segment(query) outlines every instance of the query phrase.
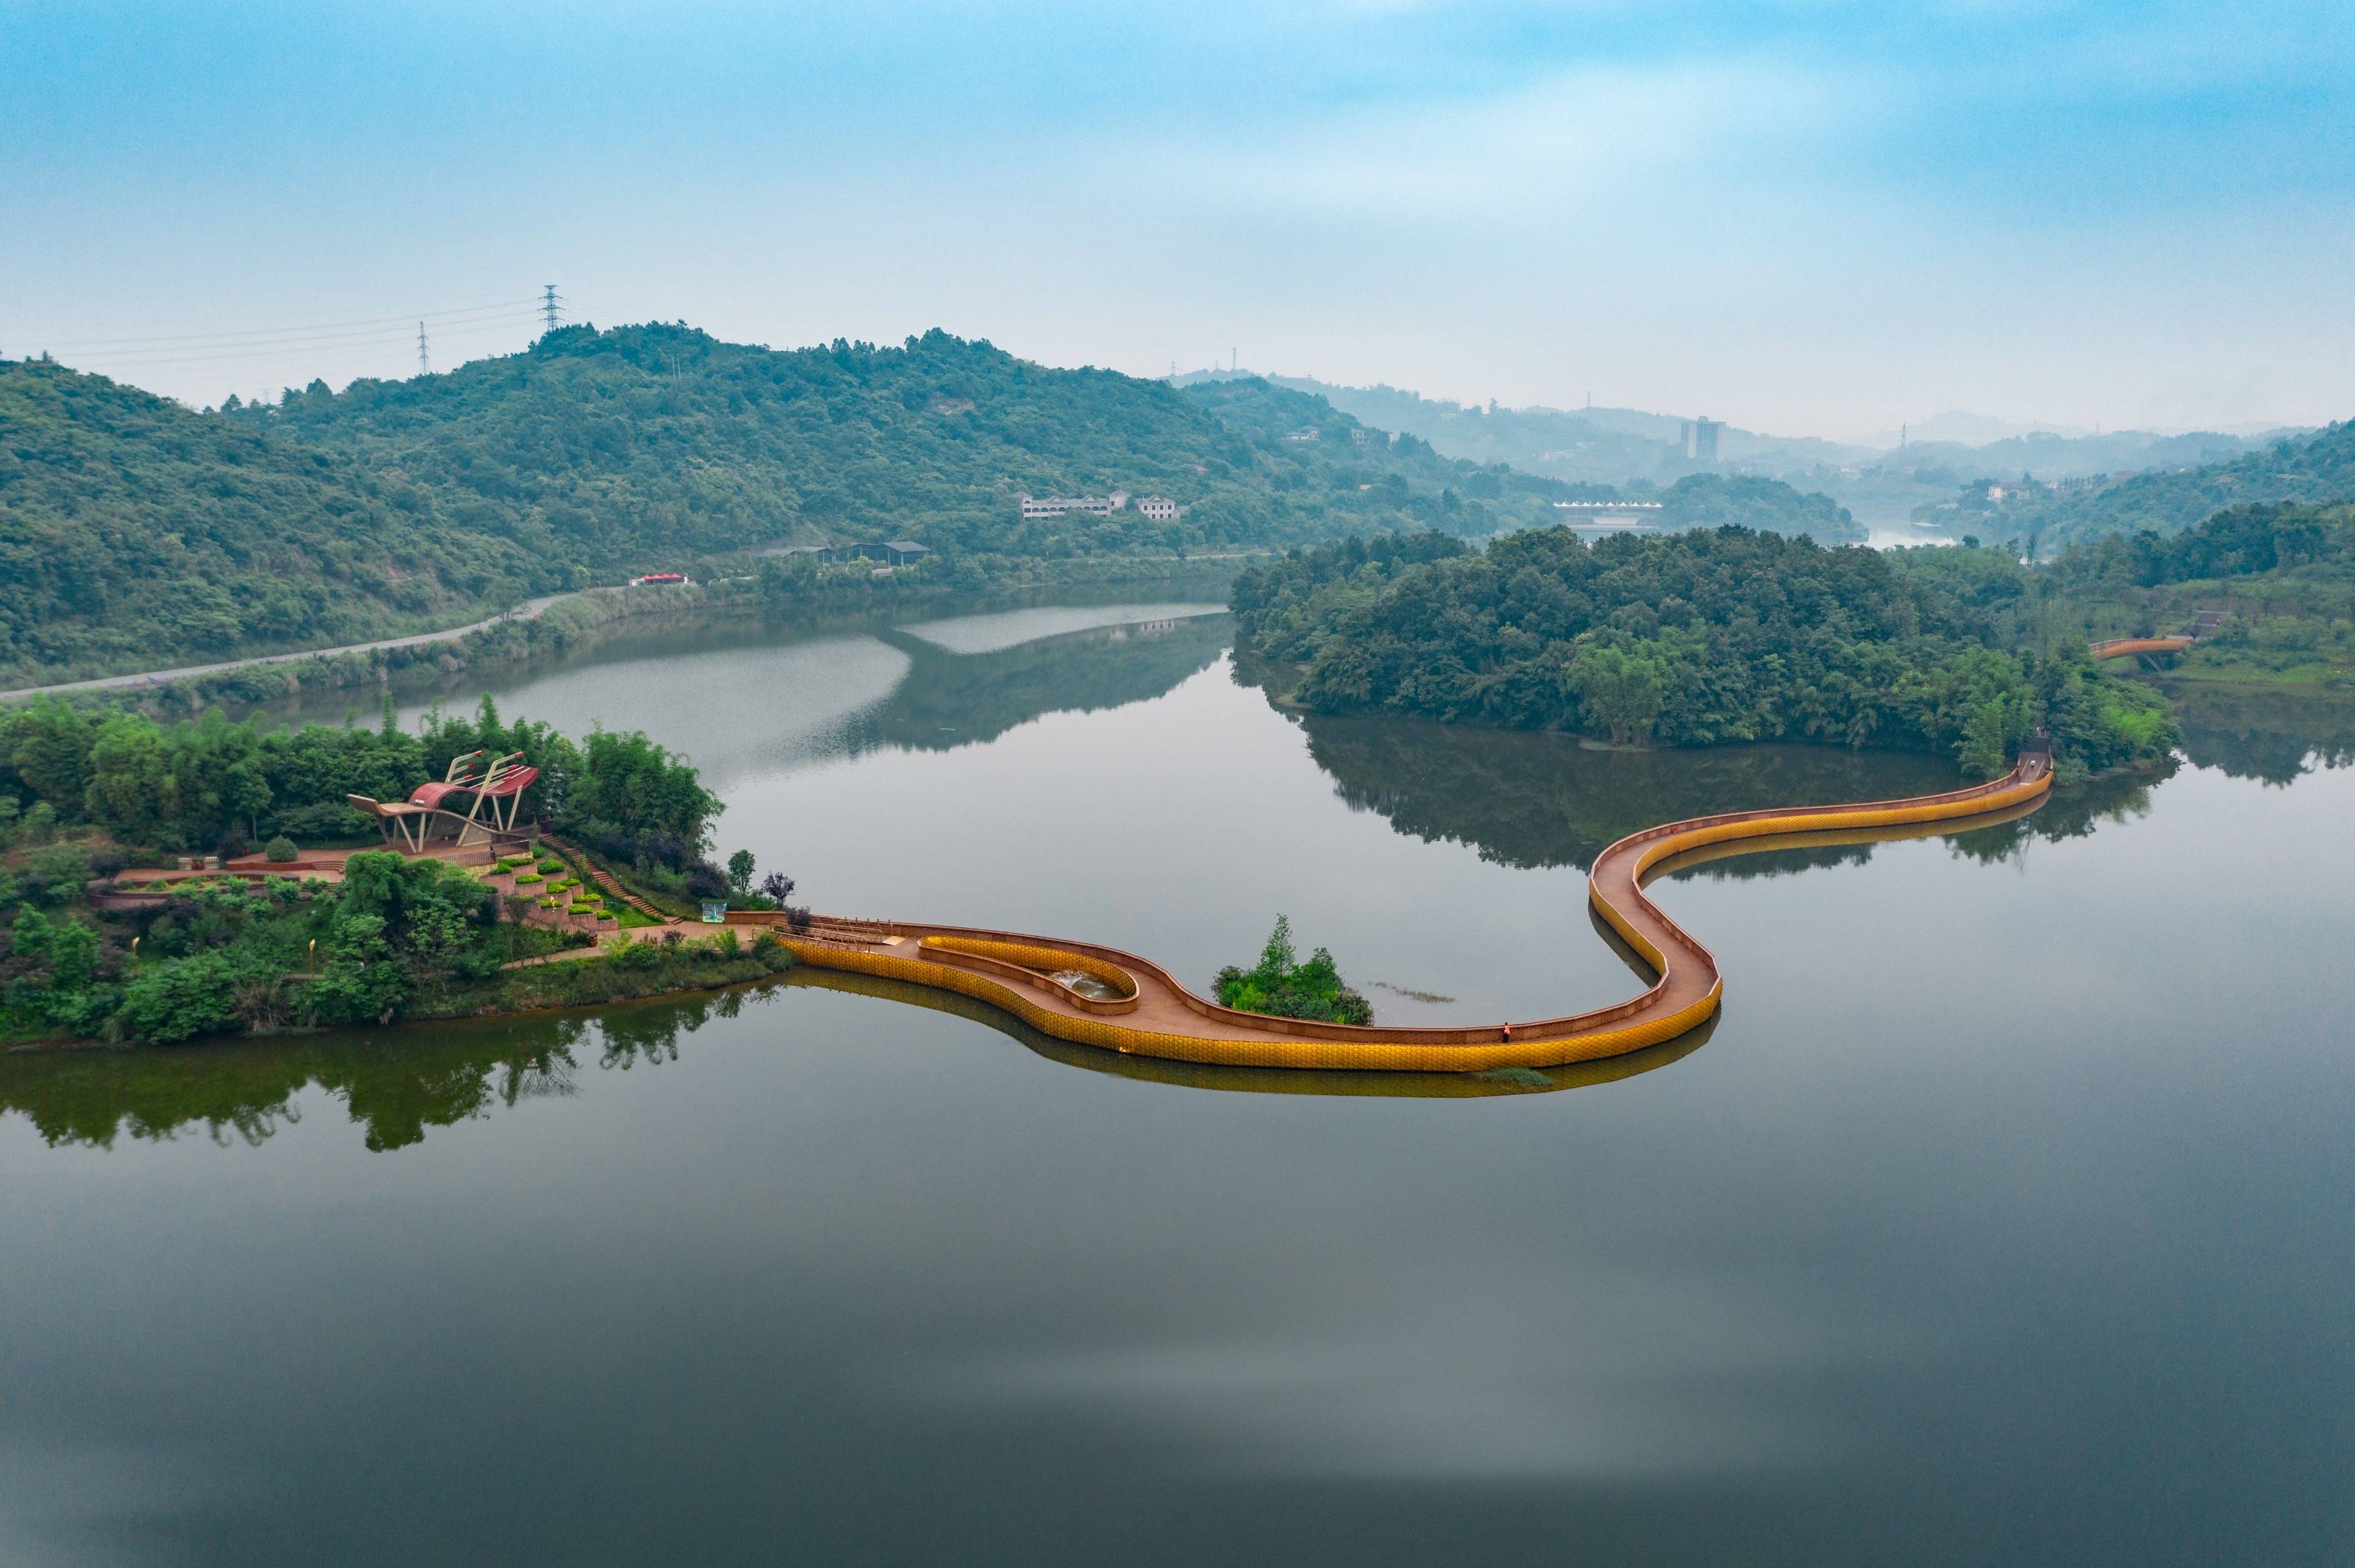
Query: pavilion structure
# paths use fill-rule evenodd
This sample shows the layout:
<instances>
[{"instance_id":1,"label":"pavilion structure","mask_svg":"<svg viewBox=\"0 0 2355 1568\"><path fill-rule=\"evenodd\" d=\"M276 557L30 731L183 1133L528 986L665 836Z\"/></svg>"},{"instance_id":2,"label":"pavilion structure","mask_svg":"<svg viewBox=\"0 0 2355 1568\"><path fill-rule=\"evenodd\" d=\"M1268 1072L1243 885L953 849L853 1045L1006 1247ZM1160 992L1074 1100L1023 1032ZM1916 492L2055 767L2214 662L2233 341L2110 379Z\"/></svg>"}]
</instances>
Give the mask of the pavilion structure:
<instances>
[{"instance_id":1,"label":"pavilion structure","mask_svg":"<svg viewBox=\"0 0 2355 1568\"><path fill-rule=\"evenodd\" d=\"M357 794L346 796L350 806L375 818L388 846L423 855L438 841L462 848L490 845L502 836L514 834L521 795L539 777L540 770L525 763L521 752L488 758L479 751L453 759L442 780L421 784L406 801L384 802Z\"/></svg>"}]
</instances>

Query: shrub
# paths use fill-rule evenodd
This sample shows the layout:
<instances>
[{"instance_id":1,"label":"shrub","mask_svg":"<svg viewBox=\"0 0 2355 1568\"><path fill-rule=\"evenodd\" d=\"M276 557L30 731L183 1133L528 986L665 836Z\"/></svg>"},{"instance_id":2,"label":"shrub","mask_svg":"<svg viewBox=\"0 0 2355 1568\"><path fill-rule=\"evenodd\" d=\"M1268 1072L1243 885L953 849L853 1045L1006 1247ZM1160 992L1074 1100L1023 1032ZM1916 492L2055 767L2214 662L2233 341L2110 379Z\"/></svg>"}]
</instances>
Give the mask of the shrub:
<instances>
[{"instance_id":1,"label":"shrub","mask_svg":"<svg viewBox=\"0 0 2355 1568\"><path fill-rule=\"evenodd\" d=\"M285 864L295 860L299 855L299 849L293 840L282 835L270 839L264 848L264 859L271 863Z\"/></svg>"},{"instance_id":2,"label":"shrub","mask_svg":"<svg viewBox=\"0 0 2355 1568\"><path fill-rule=\"evenodd\" d=\"M1280 914L1257 966L1249 972L1231 965L1219 972L1215 987L1220 1003L1241 1010L1303 1019L1360 1025L1372 1023L1372 1010L1367 999L1339 978L1328 950L1317 947L1305 963L1297 959L1287 918Z\"/></svg>"},{"instance_id":3,"label":"shrub","mask_svg":"<svg viewBox=\"0 0 2355 1568\"><path fill-rule=\"evenodd\" d=\"M134 978L127 987L119 1016L126 1031L134 1038L155 1043L176 1043L199 1035L229 1029L238 1024L237 994L257 973L250 960L227 950L217 949L161 964Z\"/></svg>"},{"instance_id":4,"label":"shrub","mask_svg":"<svg viewBox=\"0 0 2355 1568\"><path fill-rule=\"evenodd\" d=\"M275 833L298 839L331 839L361 837L370 832L370 819L339 802L324 802L296 807L276 814Z\"/></svg>"}]
</instances>

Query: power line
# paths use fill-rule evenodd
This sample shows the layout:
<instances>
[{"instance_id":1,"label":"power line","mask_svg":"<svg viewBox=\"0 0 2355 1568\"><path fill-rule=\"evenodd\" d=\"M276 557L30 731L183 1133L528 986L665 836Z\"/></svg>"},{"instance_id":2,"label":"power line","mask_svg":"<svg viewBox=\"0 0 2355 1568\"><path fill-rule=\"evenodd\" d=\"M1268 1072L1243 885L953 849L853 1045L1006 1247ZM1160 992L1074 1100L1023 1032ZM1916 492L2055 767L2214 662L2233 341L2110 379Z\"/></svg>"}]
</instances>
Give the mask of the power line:
<instances>
[{"instance_id":1,"label":"power line","mask_svg":"<svg viewBox=\"0 0 2355 1568\"><path fill-rule=\"evenodd\" d=\"M201 333L109 338L48 339L45 345L51 348L77 349L202 344L231 339L261 340L312 334L336 334L346 328L403 328L421 314L426 320L443 321L518 310L529 312L538 306L539 301L527 297L442 310L304 325L232 329Z\"/></svg>"},{"instance_id":2,"label":"power line","mask_svg":"<svg viewBox=\"0 0 2355 1568\"><path fill-rule=\"evenodd\" d=\"M187 350L168 349L82 352L69 350L62 357L75 363L142 366L207 363L220 360L304 357L324 347L340 352L408 341L410 335L406 324L400 326L263 344L193 346ZM440 328L444 338L507 332L537 318L537 311L527 310L494 318L471 321Z\"/></svg>"}]
</instances>

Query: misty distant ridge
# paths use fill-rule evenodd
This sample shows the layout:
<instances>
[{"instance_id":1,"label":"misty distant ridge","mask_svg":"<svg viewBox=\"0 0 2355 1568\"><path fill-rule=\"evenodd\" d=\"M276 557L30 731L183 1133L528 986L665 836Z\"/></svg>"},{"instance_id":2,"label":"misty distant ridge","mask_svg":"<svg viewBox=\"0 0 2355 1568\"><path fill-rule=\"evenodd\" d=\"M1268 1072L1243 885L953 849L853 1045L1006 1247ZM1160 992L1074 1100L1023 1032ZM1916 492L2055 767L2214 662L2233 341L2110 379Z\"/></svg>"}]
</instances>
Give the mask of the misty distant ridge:
<instances>
[{"instance_id":1,"label":"misty distant ridge","mask_svg":"<svg viewBox=\"0 0 2355 1568\"><path fill-rule=\"evenodd\" d=\"M2075 467L2069 447L2127 450L2174 444L2184 453L2207 453L2195 461L2210 461L2285 439L2312 435L2318 428L2257 421L2214 429L2124 428L2106 431L2065 421L2017 420L1965 410L1949 410L1896 428L1834 437L1775 435L1721 421L1721 457L1730 462L1743 454L1726 446L1778 452L1803 449L1816 454L1838 453L1850 461L1877 459L1920 446L1978 451L1999 447L2037 448L2071 468L2049 476L2071 476ZM1442 418L1585 421L1596 430L1657 441L1680 442L1686 423L1695 416L1604 405L1563 410L1546 405L1466 404L1380 383L1360 388L1325 382L1316 378L1215 368L1179 374L1174 380L1179 386L1241 379L1263 379L1275 385L1323 395L1346 412L1360 399L1420 409Z\"/></svg>"},{"instance_id":2,"label":"misty distant ridge","mask_svg":"<svg viewBox=\"0 0 2355 1568\"><path fill-rule=\"evenodd\" d=\"M1949 410L1915 425L1851 440L1768 434L1725 423L1716 427L1713 458L1704 443L1687 441L1689 417L1607 405L1573 410L1458 403L1386 385L1346 387L1305 377L1265 376L1274 385L1322 396L1338 411L1371 426L1413 434L1445 456L1514 468L1569 483L1663 488L1698 473L1760 476L1828 496L1869 528L1905 535L1950 521L1956 494L1975 484L2030 478L2046 483L2082 481L2105 485L2136 475L2178 472L2232 463L2313 431L2279 428L2222 432L2088 431L2079 427L2041 428L1967 411ZM1180 384L1236 379L1254 375L1236 368L1197 371L1176 379Z\"/></svg>"}]
</instances>

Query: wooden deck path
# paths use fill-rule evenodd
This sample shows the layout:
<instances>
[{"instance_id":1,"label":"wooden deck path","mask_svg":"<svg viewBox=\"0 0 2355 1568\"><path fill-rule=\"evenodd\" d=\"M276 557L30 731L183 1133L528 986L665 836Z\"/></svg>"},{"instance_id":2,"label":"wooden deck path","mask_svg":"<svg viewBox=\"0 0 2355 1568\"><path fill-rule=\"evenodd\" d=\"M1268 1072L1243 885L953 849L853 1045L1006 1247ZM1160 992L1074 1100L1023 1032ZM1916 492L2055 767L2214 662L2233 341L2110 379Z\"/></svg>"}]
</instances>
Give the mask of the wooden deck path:
<instances>
[{"instance_id":1,"label":"wooden deck path","mask_svg":"<svg viewBox=\"0 0 2355 1568\"><path fill-rule=\"evenodd\" d=\"M1234 1066L1455 1072L1550 1067L1623 1055L1675 1039L1709 1020L1718 1009L1724 980L1713 955L1650 901L1643 884L1676 862L1829 839L1853 841L1958 830L2025 814L2041 804L2051 786L2049 758L2030 753L2006 777L1973 788L1891 801L1782 808L1698 817L1644 830L1606 848L1589 872L1589 901L1657 978L1639 996L1608 1008L1529 1022L1453 1028L1350 1026L1275 1018L1227 1008L1196 995L1157 964L1114 948L1028 933L904 923L817 919L797 931L783 914L740 911L728 918L740 933L773 931L804 964L890 977L958 992L1005 1008L1041 1032L1066 1040L1166 1060ZM1121 994L1110 1002L1083 995L1053 976L1071 970L1092 974Z\"/></svg>"}]
</instances>

